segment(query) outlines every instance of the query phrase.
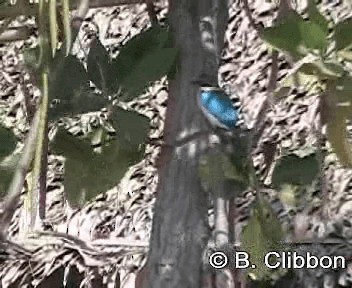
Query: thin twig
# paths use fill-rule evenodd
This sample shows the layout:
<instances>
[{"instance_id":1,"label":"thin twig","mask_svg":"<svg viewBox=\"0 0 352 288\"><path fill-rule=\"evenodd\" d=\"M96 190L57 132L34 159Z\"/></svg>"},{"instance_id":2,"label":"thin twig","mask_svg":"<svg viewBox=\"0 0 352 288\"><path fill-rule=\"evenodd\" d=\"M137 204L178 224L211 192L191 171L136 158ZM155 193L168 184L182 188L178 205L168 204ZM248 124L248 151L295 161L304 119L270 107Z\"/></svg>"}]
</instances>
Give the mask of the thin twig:
<instances>
[{"instance_id":1,"label":"thin twig","mask_svg":"<svg viewBox=\"0 0 352 288\"><path fill-rule=\"evenodd\" d=\"M257 118L254 125L254 134L250 142L252 148L256 147L263 131L265 127L265 123L264 119L266 114L268 110L273 104L273 97L272 93L276 86L278 67L278 53L274 50L272 57L272 69L267 88L268 90L268 95L264 101L258 113ZM276 23L282 20L287 14L291 8L290 4L288 0L281 0L280 2L279 9L276 21Z\"/></svg>"},{"instance_id":2,"label":"thin twig","mask_svg":"<svg viewBox=\"0 0 352 288\"><path fill-rule=\"evenodd\" d=\"M27 82L22 75L20 82L20 88L23 95L25 108L26 112L26 119L28 124L30 124L33 120L33 119L35 112L35 107L32 102L31 100L31 96L26 85L27 83Z\"/></svg>"},{"instance_id":3,"label":"thin twig","mask_svg":"<svg viewBox=\"0 0 352 288\"><path fill-rule=\"evenodd\" d=\"M261 32L262 28L258 25L255 22L250 10L248 0L243 0L243 7L246 15L248 19L251 26L259 33Z\"/></svg>"},{"instance_id":4,"label":"thin twig","mask_svg":"<svg viewBox=\"0 0 352 288\"><path fill-rule=\"evenodd\" d=\"M47 181L48 159L48 147L49 143L48 130L48 121L45 121L45 127L42 153L41 166L39 178L39 217L42 221L43 220L45 219L46 211L46 201L47 185Z\"/></svg>"},{"instance_id":5,"label":"thin twig","mask_svg":"<svg viewBox=\"0 0 352 288\"><path fill-rule=\"evenodd\" d=\"M267 89L269 94L269 104L272 105L273 105L272 93L274 92L277 86L278 65L278 51L276 50L274 50L272 54L271 72L269 78L268 85Z\"/></svg>"}]
</instances>

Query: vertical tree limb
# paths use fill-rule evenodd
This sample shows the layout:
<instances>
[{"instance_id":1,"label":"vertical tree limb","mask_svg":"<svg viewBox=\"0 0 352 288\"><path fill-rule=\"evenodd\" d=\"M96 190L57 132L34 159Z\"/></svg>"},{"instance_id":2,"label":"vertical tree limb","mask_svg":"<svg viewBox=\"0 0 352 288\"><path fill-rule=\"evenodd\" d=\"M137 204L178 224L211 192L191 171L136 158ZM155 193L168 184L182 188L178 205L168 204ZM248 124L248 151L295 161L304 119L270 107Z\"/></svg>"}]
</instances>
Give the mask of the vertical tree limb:
<instances>
[{"instance_id":1,"label":"vertical tree limb","mask_svg":"<svg viewBox=\"0 0 352 288\"><path fill-rule=\"evenodd\" d=\"M18 165L11 183L6 196L3 207L3 212L0 219L1 236L2 240L6 237L7 231L10 224L12 218L17 208L17 207L21 192L23 188L26 176L33 158L35 150L37 137L37 131L39 124L39 111L37 111L33 119L31 127L25 143L21 159Z\"/></svg>"},{"instance_id":2,"label":"vertical tree limb","mask_svg":"<svg viewBox=\"0 0 352 288\"><path fill-rule=\"evenodd\" d=\"M45 141L47 129L47 119L49 91L49 87L48 72L43 70L42 77L42 99L39 110L40 118L38 128L38 135L34 161L34 167L32 173L32 182L26 196L25 207L25 212L29 218L29 223L26 221L28 225L24 228L24 234L31 231L34 227L38 213L37 206L38 208L39 193L36 193L39 182L37 183L40 177L43 167L42 168L43 160L43 152L47 151L43 145L48 142ZM45 171L47 170L45 166Z\"/></svg>"},{"instance_id":3,"label":"vertical tree limb","mask_svg":"<svg viewBox=\"0 0 352 288\"><path fill-rule=\"evenodd\" d=\"M177 288L182 287L193 288L199 288L201 283L203 251L207 243L208 233L207 212L208 208L206 195L201 188L198 173L199 152L202 146L208 145L203 139L197 138L178 148L174 149L163 145L159 163L159 179L148 262L144 287L157 288ZM197 104L198 87L192 85L191 81L203 74L214 80L217 80L218 68L217 50L208 45L206 35L200 35L200 23L214 24L214 15L227 15L227 5L218 6L218 12L214 13L214 1L208 0L189 1L185 0L171 0L170 5L170 19L171 27L175 37L175 44L179 49L179 66L174 80L170 80L168 105L165 124L164 139L165 143L174 143L181 135L190 134L204 129L205 123ZM226 26L227 18L219 18L216 22ZM222 34L216 29L219 39L224 39L224 28ZM225 6L226 11L221 10Z\"/></svg>"}]
</instances>

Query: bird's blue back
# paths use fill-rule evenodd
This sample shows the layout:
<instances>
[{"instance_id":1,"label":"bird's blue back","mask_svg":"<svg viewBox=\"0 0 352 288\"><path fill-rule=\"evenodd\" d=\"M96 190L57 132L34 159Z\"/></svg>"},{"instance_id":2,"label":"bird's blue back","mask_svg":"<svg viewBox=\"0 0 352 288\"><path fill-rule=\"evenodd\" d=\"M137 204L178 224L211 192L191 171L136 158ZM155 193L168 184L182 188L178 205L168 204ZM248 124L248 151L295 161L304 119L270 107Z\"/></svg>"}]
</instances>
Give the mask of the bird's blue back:
<instances>
[{"instance_id":1,"label":"bird's blue back","mask_svg":"<svg viewBox=\"0 0 352 288\"><path fill-rule=\"evenodd\" d=\"M219 90L201 90L200 96L201 104L206 111L208 113L218 121L219 121L220 126L224 127L224 126L228 129L232 129L236 127L236 124L238 120L238 112L236 107L234 107L232 102L229 98L223 91Z\"/></svg>"}]
</instances>

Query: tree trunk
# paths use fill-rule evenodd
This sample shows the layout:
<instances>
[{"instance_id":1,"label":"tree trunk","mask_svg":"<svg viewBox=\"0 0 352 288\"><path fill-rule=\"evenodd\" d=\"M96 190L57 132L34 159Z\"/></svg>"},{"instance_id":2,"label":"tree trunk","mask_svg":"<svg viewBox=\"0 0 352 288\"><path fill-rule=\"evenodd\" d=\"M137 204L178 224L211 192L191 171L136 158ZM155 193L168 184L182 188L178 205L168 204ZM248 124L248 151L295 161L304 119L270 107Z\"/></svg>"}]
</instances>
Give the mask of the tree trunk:
<instances>
[{"instance_id":1,"label":"tree trunk","mask_svg":"<svg viewBox=\"0 0 352 288\"><path fill-rule=\"evenodd\" d=\"M170 145L165 145L162 150L159 163L159 180L149 255L144 282L144 287L153 288L181 288L201 287L202 271L202 255L207 243L209 234L207 213L208 207L207 196L201 188L198 173L198 160L201 153L207 149L209 142L205 137L194 137L196 138L179 147L170 148ZM223 43L224 33L228 17L228 8L226 0L170 0L170 22L176 45L180 50L177 72L174 79L170 79L168 105L164 133L164 139L167 144L173 145L175 141L206 129L205 123L197 104L198 87L190 82L201 75L205 76L212 82L217 82L219 54L220 49L218 43Z\"/></svg>"}]
</instances>

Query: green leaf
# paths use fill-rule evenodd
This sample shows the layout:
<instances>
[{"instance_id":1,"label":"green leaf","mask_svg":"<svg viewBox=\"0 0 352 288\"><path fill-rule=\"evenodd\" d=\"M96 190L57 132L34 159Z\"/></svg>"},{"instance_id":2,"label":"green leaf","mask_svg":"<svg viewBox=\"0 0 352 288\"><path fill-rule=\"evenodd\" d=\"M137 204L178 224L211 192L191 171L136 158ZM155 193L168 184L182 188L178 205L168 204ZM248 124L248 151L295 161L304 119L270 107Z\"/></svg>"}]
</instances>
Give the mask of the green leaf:
<instances>
[{"instance_id":1,"label":"green leaf","mask_svg":"<svg viewBox=\"0 0 352 288\"><path fill-rule=\"evenodd\" d=\"M118 137L126 141L129 145L138 146L146 141L149 130L150 120L146 117L138 113L139 112L125 110L121 108L116 107L113 113L113 120L115 124L115 129L116 127Z\"/></svg>"},{"instance_id":2,"label":"green leaf","mask_svg":"<svg viewBox=\"0 0 352 288\"><path fill-rule=\"evenodd\" d=\"M313 62L303 64L299 70L302 73L309 75L315 75L319 77L320 79L331 78L336 78L340 77L344 74L344 70L342 65L340 63L332 61L328 61L324 62L320 59Z\"/></svg>"},{"instance_id":3,"label":"green leaf","mask_svg":"<svg viewBox=\"0 0 352 288\"><path fill-rule=\"evenodd\" d=\"M116 81L117 76L110 63L110 57L108 52L97 37L93 42L88 55L87 64L88 75L90 80L101 90L105 92L111 91L111 88L113 88Z\"/></svg>"},{"instance_id":4,"label":"green leaf","mask_svg":"<svg viewBox=\"0 0 352 288\"><path fill-rule=\"evenodd\" d=\"M352 43L352 36L351 32L352 26L352 18L348 18L343 21L336 24L335 29L335 34L336 48L337 50L341 50L349 47Z\"/></svg>"},{"instance_id":5,"label":"green leaf","mask_svg":"<svg viewBox=\"0 0 352 288\"><path fill-rule=\"evenodd\" d=\"M127 94L126 98L123 98L128 100L143 92L144 89L152 82L158 80L163 76L167 74L169 70L173 65L177 54L177 50L173 48L163 48L152 52L147 55L132 69L131 68L131 73L122 80L121 85L125 90Z\"/></svg>"},{"instance_id":6,"label":"green leaf","mask_svg":"<svg viewBox=\"0 0 352 288\"><path fill-rule=\"evenodd\" d=\"M273 172L272 181L273 186L278 188L283 185L287 184L298 185L308 185L314 180L317 175L319 171L319 164L314 153L301 158L298 154L290 154L279 159L276 164Z\"/></svg>"},{"instance_id":7,"label":"green leaf","mask_svg":"<svg viewBox=\"0 0 352 288\"><path fill-rule=\"evenodd\" d=\"M223 198L229 200L240 195L248 188L248 184L242 181L235 179L228 178L226 177L224 181L224 191L219 195Z\"/></svg>"},{"instance_id":8,"label":"green leaf","mask_svg":"<svg viewBox=\"0 0 352 288\"><path fill-rule=\"evenodd\" d=\"M349 142L347 137L346 120L348 116L346 109L343 107L331 106L333 107L329 107L329 115L327 123L327 137L334 151L343 165L349 168L352 168L352 146Z\"/></svg>"},{"instance_id":9,"label":"green leaf","mask_svg":"<svg viewBox=\"0 0 352 288\"><path fill-rule=\"evenodd\" d=\"M300 32L302 36L303 44L306 48L313 50L319 50L321 53L327 48L328 42L327 38L328 34L320 25L310 21L307 21L303 22L299 22Z\"/></svg>"},{"instance_id":10,"label":"green leaf","mask_svg":"<svg viewBox=\"0 0 352 288\"><path fill-rule=\"evenodd\" d=\"M15 147L16 149L17 141L15 136L11 130L4 127L0 124L0 197L2 197L6 194L9 185L11 181L19 159L19 154L13 154Z\"/></svg>"},{"instance_id":11,"label":"green leaf","mask_svg":"<svg viewBox=\"0 0 352 288\"><path fill-rule=\"evenodd\" d=\"M314 23L319 26L322 32L326 35L328 35L328 25L329 23L327 19L322 15L318 9L316 4L315 1L308 1L308 12L310 20Z\"/></svg>"},{"instance_id":12,"label":"green leaf","mask_svg":"<svg viewBox=\"0 0 352 288\"><path fill-rule=\"evenodd\" d=\"M167 28L162 27L158 25L155 25L137 35L127 42L121 49L115 61L124 67L118 67L121 68L127 68L134 65L142 59L149 53L154 50L165 47L166 44L169 37L169 32Z\"/></svg>"},{"instance_id":13,"label":"green leaf","mask_svg":"<svg viewBox=\"0 0 352 288\"><path fill-rule=\"evenodd\" d=\"M143 149L139 149L127 145L123 145L120 141L115 140L103 147L101 153L93 152L88 139L80 140L66 132L62 131L60 135L60 139L54 142L53 149L66 157L65 166L64 182L65 194L70 204L74 207L81 207L85 202L90 200L109 189L118 183L131 165L135 164L142 159L144 153ZM67 133L64 137L62 133Z\"/></svg>"},{"instance_id":14,"label":"green leaf","mask_svg":"<svg viewBox=\"0 0 352 288\"><path fill-rule=\"evenodd\" d=\"M51 89L50 91L51 93L50 97L60 99L58 98L68 97L73 94L73 91L79 89L80 86L88 84L88 78L87 73L84 67L78 58L72 55L65 56L62 49L57 52L57 53L50 67L49 84Z\"/></svg>"},{"instance_id":15,"label":"green leaf","mask_svg":"<svg viewBox=\"0 0 352 288\"><path fill-rule=\"evenodd\" d=\"M299 86L304 87L311 86L316 83L318 83L319 77L313 74L304 74L303 72L297 71L297 72L284 78L279 84L276 93L279 93L280 90L284 88L289 87L289 88L293 87L297 84Z\"/></svg>"},{"instance_id":16,"label":"green leaf","mask_svg":"<svg viewBox=\"0 0 352 288\"><path fill-rule=\"evenodd\" d=\"M74 56L70 55L66 57L64 56L63 51L60 51L60 57L58 54L51 68L51 72L49 78L49 97L52 102L49 111L49 120L54 121L61 117L71 116L75 115L100 110L109 102L101 96L93 93L89 87L89 82L87 73L80 61Z\"/></svg>"},{"instance_id":17,"label":"green leaf","mask_svg":"<svg viewBox=\"0 0 352 288\"><path fill-rule=\"evenodd\" d=\"M4 157L10 155L8 154L12 153L16 146L17 142L16 138L10 129L8 129L0 125L0 159Z\"/></svg>"},{"instance_id":18,"label":"green leaf","mask_svg":"<svg viewBox=\"0 0 352 288\"><path fill-rule=\"evenodd\" d=\"M264 40L277 49L292 53L296 56L300 54L301 46L302 41L299 27L297 22L304 21L299 15L295 14L290 14L290 17L287 18L285 22L272 27L265 28L262 36Z\"/></svg>"},{"instance_id":19,"label":"green leaf","mask_svg":"<svg viewBox=\"0 0 352 288\"><path fill-rule=\"evenodd\" d=\"M282 242L284 239L284 235L283 230L279 221L268 202L264 199L258 198L250 219L247 225L243 230L241 238L242 247L250 256L250 262L256 266L256 268L251 270L252 277L261 280L270 278L273 270L266 267L263 260L266 254L271 251L281 252L282 246Z\"/></svg>"},{"instance_id":20,"label":"green leaf","mask_svg":"<svg viewBox=\"0 0 352 288\"><path fill-rule=\"evenodd\" d=\"M177 50L173 48L168 48L171 36L167 28L164 28L156 25L143 32L130 40L121 50L117 57L112 61L115 68L116 66L118 82L125 92L125 100L130 100L141 93L150 83L159 79L164 75L166 75L173 66L177 54Z\"/></svg>"},{"instance_id":21,"label":"green leaf","mask_svg":"<svg viewBox=\"0 0 352 288\"><path fill-rule=\"evenodd\" d=\"M13 177L15 171L19 162L21 157L20 153L16 154L12 154L6 157L0 161L0 197L4 197L5 196Z\"/></svg>"},{"instance_id":22,"label":"green leaf","mask_svg":"<svg viewBox=\"0 0 352 288\"><path fill-rule=\"evenodd\" d=\"M112 60L114 66L116 66L119 81L120 81L127 76L132 66L134 66L150 52L164 46L163 39L165 38L164 34L168 35L168 31L166 29L156 25L142 32L134 37L130 40L121 48L119 53L117 57Z\"/></svg>"},{"instance_id":23,"label":"green leaf","mask_svg":"<svg viewBox=\"0 0 352 288\"><path fill-rule=\"evenodd\" d=\"M81 139L70 134L65 130L63 128L59 128L53 140L50 144L51 147L56 154L64 156L68 158L75 159L82 162L86 160L86 157L93 157L93 151L89 139Z\"/></svg>"},{"instance_id":24,"label":"green leaf","mask_svg":"<svg viewBox=\"0 0 352 288\"><path fill-rule=\"evenodd\" d=\"M246 185L250 185L252 178L250 164L248 154L249 137L249 133L248 135L242 135L238 137L236 135L233 139L231 143L232 148L227 150L231 151L227 157L228 161L224 161L224 168L227 173L231 173L232 176L229 175L226 177L238 180Z\"/></svg>"},{"instance_id":25,"label":"green leaf","mask_svg":"<svg viewBox=\"0 0 352 288\"><path fill-rule=\"evenodd\" d=\"M220 196L226 199L229 199L237 195L242 192L248 187L249 183L247 177L243 177L243 170L239 171L238 167L234 166L230 159L230 157L221 152L217 152L219 153L205 155L201 157L199 164L199 175L203 186L206 190L210 190L216 193L217 196Z\"/></svg>"},{"instance_id":26,"label":"green leaf","mask_svg":"<svg viewBox=\"0 0 352 288\"><path fill-rule=\"evenodd\" d=\"M86 113L90 112L99 111L108 104L108 100L107 100L100 95L96 95L93 91L89 90L82 89L75 92L71 99L59 99L59 101L51 104L49 111L49 120L54 121L62 117L68 117Z\"/></svg>"},{"instance_id":27,"label":"green leaf","mask_svg":"<svg viewBox=\"0 0 352 288\"><path fill-rule=\"evenodd\" d=\"M291 12L287 17L285 21L275 26L264 29L263 35L263 39L271 45L280 50L288 52L296 57L300 57L304 55L307 55L310 50L317 50L322 51L326 49L328 43L327 38L328 33L326 29L313 21L306 21L295 12Z\"/></svg>"}]
</instances>

